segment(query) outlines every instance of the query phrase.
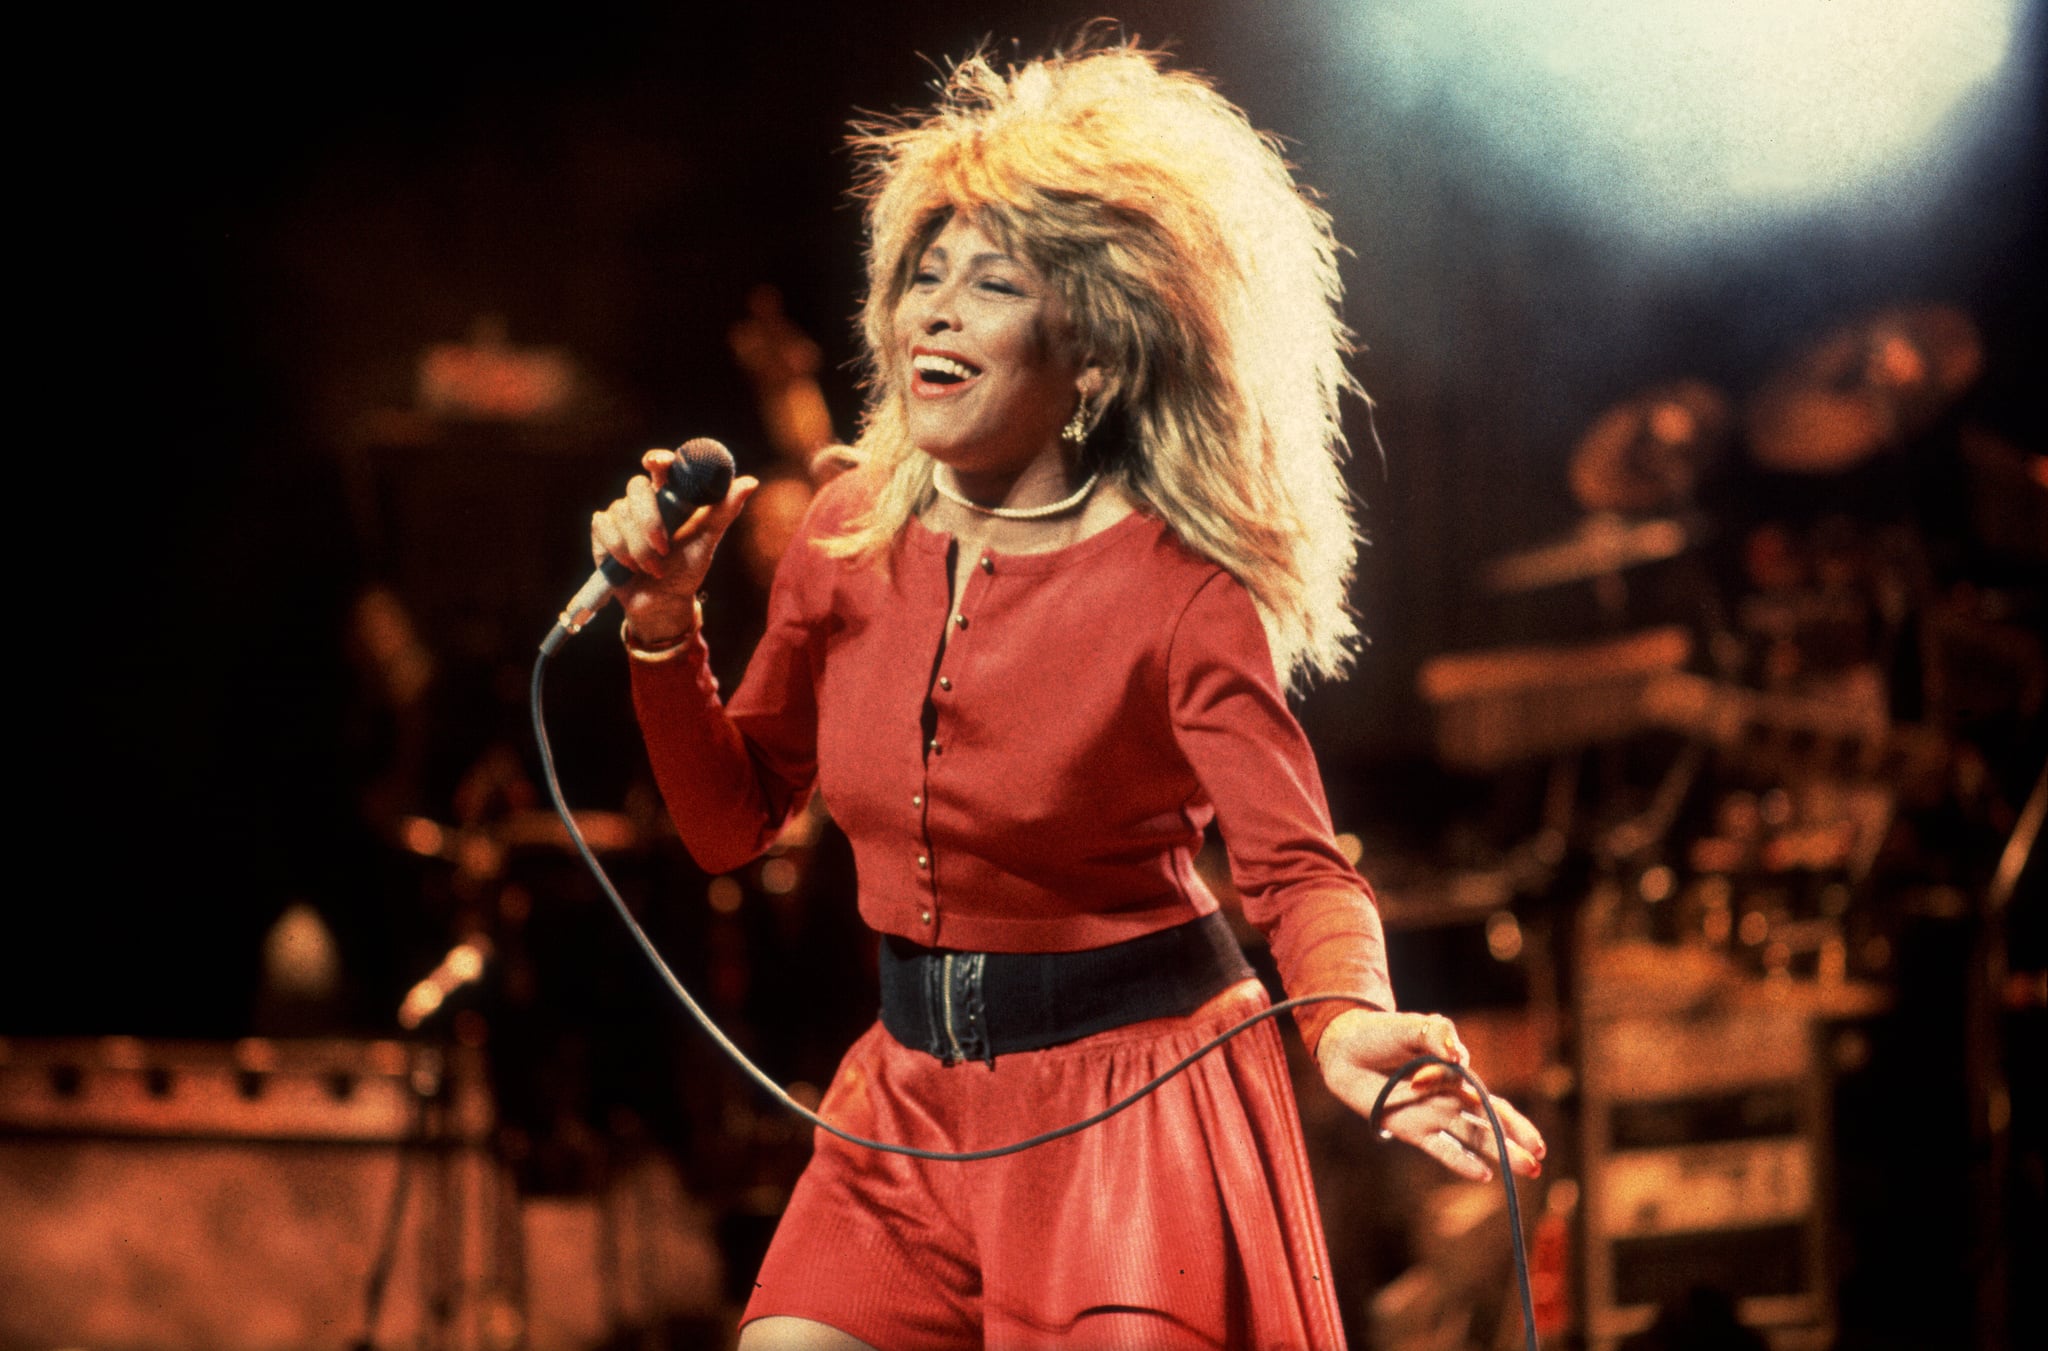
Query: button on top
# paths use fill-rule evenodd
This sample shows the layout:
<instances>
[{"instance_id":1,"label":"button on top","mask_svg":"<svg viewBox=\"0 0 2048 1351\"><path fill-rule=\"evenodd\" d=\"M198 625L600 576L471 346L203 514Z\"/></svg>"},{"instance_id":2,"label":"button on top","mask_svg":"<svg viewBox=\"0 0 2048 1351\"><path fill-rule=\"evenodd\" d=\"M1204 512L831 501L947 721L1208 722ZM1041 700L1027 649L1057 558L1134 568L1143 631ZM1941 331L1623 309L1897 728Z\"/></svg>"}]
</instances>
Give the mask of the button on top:
<instances>
[{"instance_id":1,"label":"button on top","mask_svg":"<svg viewBox=\"0 0 2048 1351\"><path fill-rule=\"evenodd\" d=\"M920 912L920 919L921 923L928 925L932 922L931 912L928 909Z\"/></svg>"},{"instance_id":2,"label":"button on top","mask_svg":"<svg viewBox=\"0 0 2048 1351\"><path fill-rule=\"evenodd\" d=\"M941 690L950 691L953 686L950 678L942 675L939 679L938 683Z\"/></svg>"},{"instance_id":3,"label":"button on top","mask_svg":"<svg viewBox=\"0 0 2048 1351\"><path fill-rule=\"evenodd\" d=\"M966 628L969 622L967 617L963 614L956 614L954 617L954 622L957 628L962 629Z\"/></svg>"},{"instance_id":4,"label":"button on top","mask_svg":"<svg viewBox=\"0 0 2048 1351\"><path fill-rule=\"evenodd\" d=\"M994 570L993 558L985 554L979 559L979 565L984 572L992 574Z\"/></svg>"},{"instance_id":5,"label":"button on top","mask_svg":"<svg viewBox=\"0 0 2048 1351\"><path fill-rule=\"evenodd\" d=\"M941 745L938 740L934 739L928 742L927 748L930 753L937 754L941 752Z\"/></svg>"},{"instance_id":6,"label":"button on top","mask_svg":"<svg viewBox=\"0 0 2048 1351\"><path fill-rule=\"evenodd\" d=\"M923 804L923 799L921 794L914 794L912 798L912 803L914 807L921 807Z\"/></svg>"},{"instance_id":7,"label":"button on top","mask_svg":"<svg viewBox=\"0 0 2048 1351\"><path fill-rule=\"evenodd\" d=\"M919 869L924 870L929 869L929 860L928 855L921 854L917 856L917 865Z\"/></svg>"}]
</instances>

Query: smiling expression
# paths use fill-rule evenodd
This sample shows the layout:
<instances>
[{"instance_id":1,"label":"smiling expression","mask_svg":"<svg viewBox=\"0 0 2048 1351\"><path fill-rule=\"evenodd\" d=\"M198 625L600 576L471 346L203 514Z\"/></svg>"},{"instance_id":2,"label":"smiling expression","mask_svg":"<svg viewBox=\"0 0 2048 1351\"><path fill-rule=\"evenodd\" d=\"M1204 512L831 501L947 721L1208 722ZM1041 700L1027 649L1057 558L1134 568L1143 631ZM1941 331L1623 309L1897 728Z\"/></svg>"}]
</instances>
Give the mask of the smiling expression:
<instances>
[{"instance_id":1,"label":"smiling expression","mask_svg":"<svg viewBox=\"0 0 2048 1351\"><path fill-rule=\"evenodd\" d=\"M1085 366L1074 348L1063 308L1049 280L1032 264L1008 253L963 215L955 215L925 248L895 313L894 336L904 362L906 415L912 442L934 458L965 473L1015 473L1043 454L1058 452L1060 430L1076 407Z\"/></svg>"}]
</instances>

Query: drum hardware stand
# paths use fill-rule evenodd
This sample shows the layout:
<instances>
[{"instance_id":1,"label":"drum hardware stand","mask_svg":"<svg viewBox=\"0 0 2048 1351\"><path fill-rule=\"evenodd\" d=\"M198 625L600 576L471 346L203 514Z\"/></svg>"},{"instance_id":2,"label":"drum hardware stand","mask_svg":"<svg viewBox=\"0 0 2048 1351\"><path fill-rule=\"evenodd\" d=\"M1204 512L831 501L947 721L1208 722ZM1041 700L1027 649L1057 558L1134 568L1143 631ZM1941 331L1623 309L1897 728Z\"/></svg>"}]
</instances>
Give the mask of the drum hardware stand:
<instances>
[{"instance_id":1,"label":"drum hardware stand","mask_svg":"<svg viewBox=\"0 0 2048 1351\"><path fill-rule=\"evenodd\" d=\"M2002 852L1986 893L1973 956L1965 1053L1968 1058L1972 1133L1979 1142L1978 1233L1990 1237L1981 1247L1976 1296L1979 1318L1977 1344L1988 1350L2006 1345L2011 1273L2004 1240L2008 1180L2012 1163L2011 1089L2003 1070L2006 1059L2001 1031L2008 973L2005 917L2022 878L2032 862L2048 809L2048 766L2042 768Z\"/></svg>"},{"instance_id":2,"label":"drum hardware stand","mask_svg":"<svg viewBox=\"0 0 2048 1351\"><path fill-rule=\"evenodd\" d=\"M480 980L491 948L488 938L474 936L451 949L433 971L411 989L397 1013L401 1027L416 1035L426 1028L441 1029L431 1040L423 1037L408 1044L407 1085L414 1105L412 1131L397 1144L397 1165L377 1247L365 1285L363 1330L350 1351L379 1351L378 1330L414 1190L414 1170L424 1165L432 1168L431 1185L423 1200L419 1250L424 1289L420 1346L435 1351L460 1344L455 1334L464 1279L462 1186L455 1149L463 1141L456 1113L456 1086L442 1014L448 997ZM473 1320L481 1345L499 1351L517 1351L527 1345L525 1296L516 1204L508 1220L501 1196L493 1200L485 1242L497 1241L492 1266L502 1263L516 1274L507 1282L501 1270L492 1284L509 1288L510 1304L502 1302L503 1290L490 1292ZM500 1132L493 1128L486 1154L489 1179L501 1176ZM512 1315L510 1328L500 1321L504 1308ZM510 1262L503 1239L512 1233Z\"/></svg>"}]
</instances>

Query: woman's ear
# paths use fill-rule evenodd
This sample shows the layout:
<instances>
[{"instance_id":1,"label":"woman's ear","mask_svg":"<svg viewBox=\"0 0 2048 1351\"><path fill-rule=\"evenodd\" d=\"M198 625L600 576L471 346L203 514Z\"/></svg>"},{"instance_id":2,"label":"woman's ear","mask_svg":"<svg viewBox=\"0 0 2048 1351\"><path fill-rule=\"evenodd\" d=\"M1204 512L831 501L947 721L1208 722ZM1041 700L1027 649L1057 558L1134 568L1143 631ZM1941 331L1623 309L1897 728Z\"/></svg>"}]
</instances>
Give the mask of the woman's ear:
<instances>
[{"instance_id":1,"label":"woman's ear","mask_svg":"<svg viewBox=\"0 0 2048 1351\"><path fill-rule=\"evenodd\" d=\"M1083 368L1076 381L1078 391L1083 401L1091 405L1097 402L1107 383L1105 375L1100 365L1090 361Z\"/></svg>"}]
</instances>

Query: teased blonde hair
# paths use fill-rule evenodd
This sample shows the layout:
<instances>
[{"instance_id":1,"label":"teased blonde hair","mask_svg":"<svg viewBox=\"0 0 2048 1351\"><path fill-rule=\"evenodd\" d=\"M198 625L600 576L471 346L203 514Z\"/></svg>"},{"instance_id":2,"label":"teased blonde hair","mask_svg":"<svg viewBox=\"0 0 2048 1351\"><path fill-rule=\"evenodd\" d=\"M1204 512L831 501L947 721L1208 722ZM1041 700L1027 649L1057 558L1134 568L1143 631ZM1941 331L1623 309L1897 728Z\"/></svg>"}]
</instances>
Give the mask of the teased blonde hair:
<instances>
[{"instance_id":1,"label":"teased blonde hair","mask_svg":"<svg viewBox=\"0 0 2048 1351\"><path fill-rule=\"evenodd\" d=\"M892 338L892 320L926 245L947 218L958 212L1044 273L1063 301L1078 345L1106 377L1088 452L1192 547L1246 584L1264 618L1278 671L1289 683L1342 673L1357 632L1346 599L1358 541L1339 464L1345 448L1338 401L1353 384L1344 363L1349 337L1336 311L1342 290L1327 215L1299 190L1276 146L1199 76L1162 69L1156 54L1125 45L1072 51L1000 73L978 54L956 66L931 112L856 129L867 208L869 289L864 311L869 400L860 445L877 488L869 506L824 547L838 557L876 557L930 500L931 461L908 440L903 403L907 360Z\"/></svg>"}]
</instances>

